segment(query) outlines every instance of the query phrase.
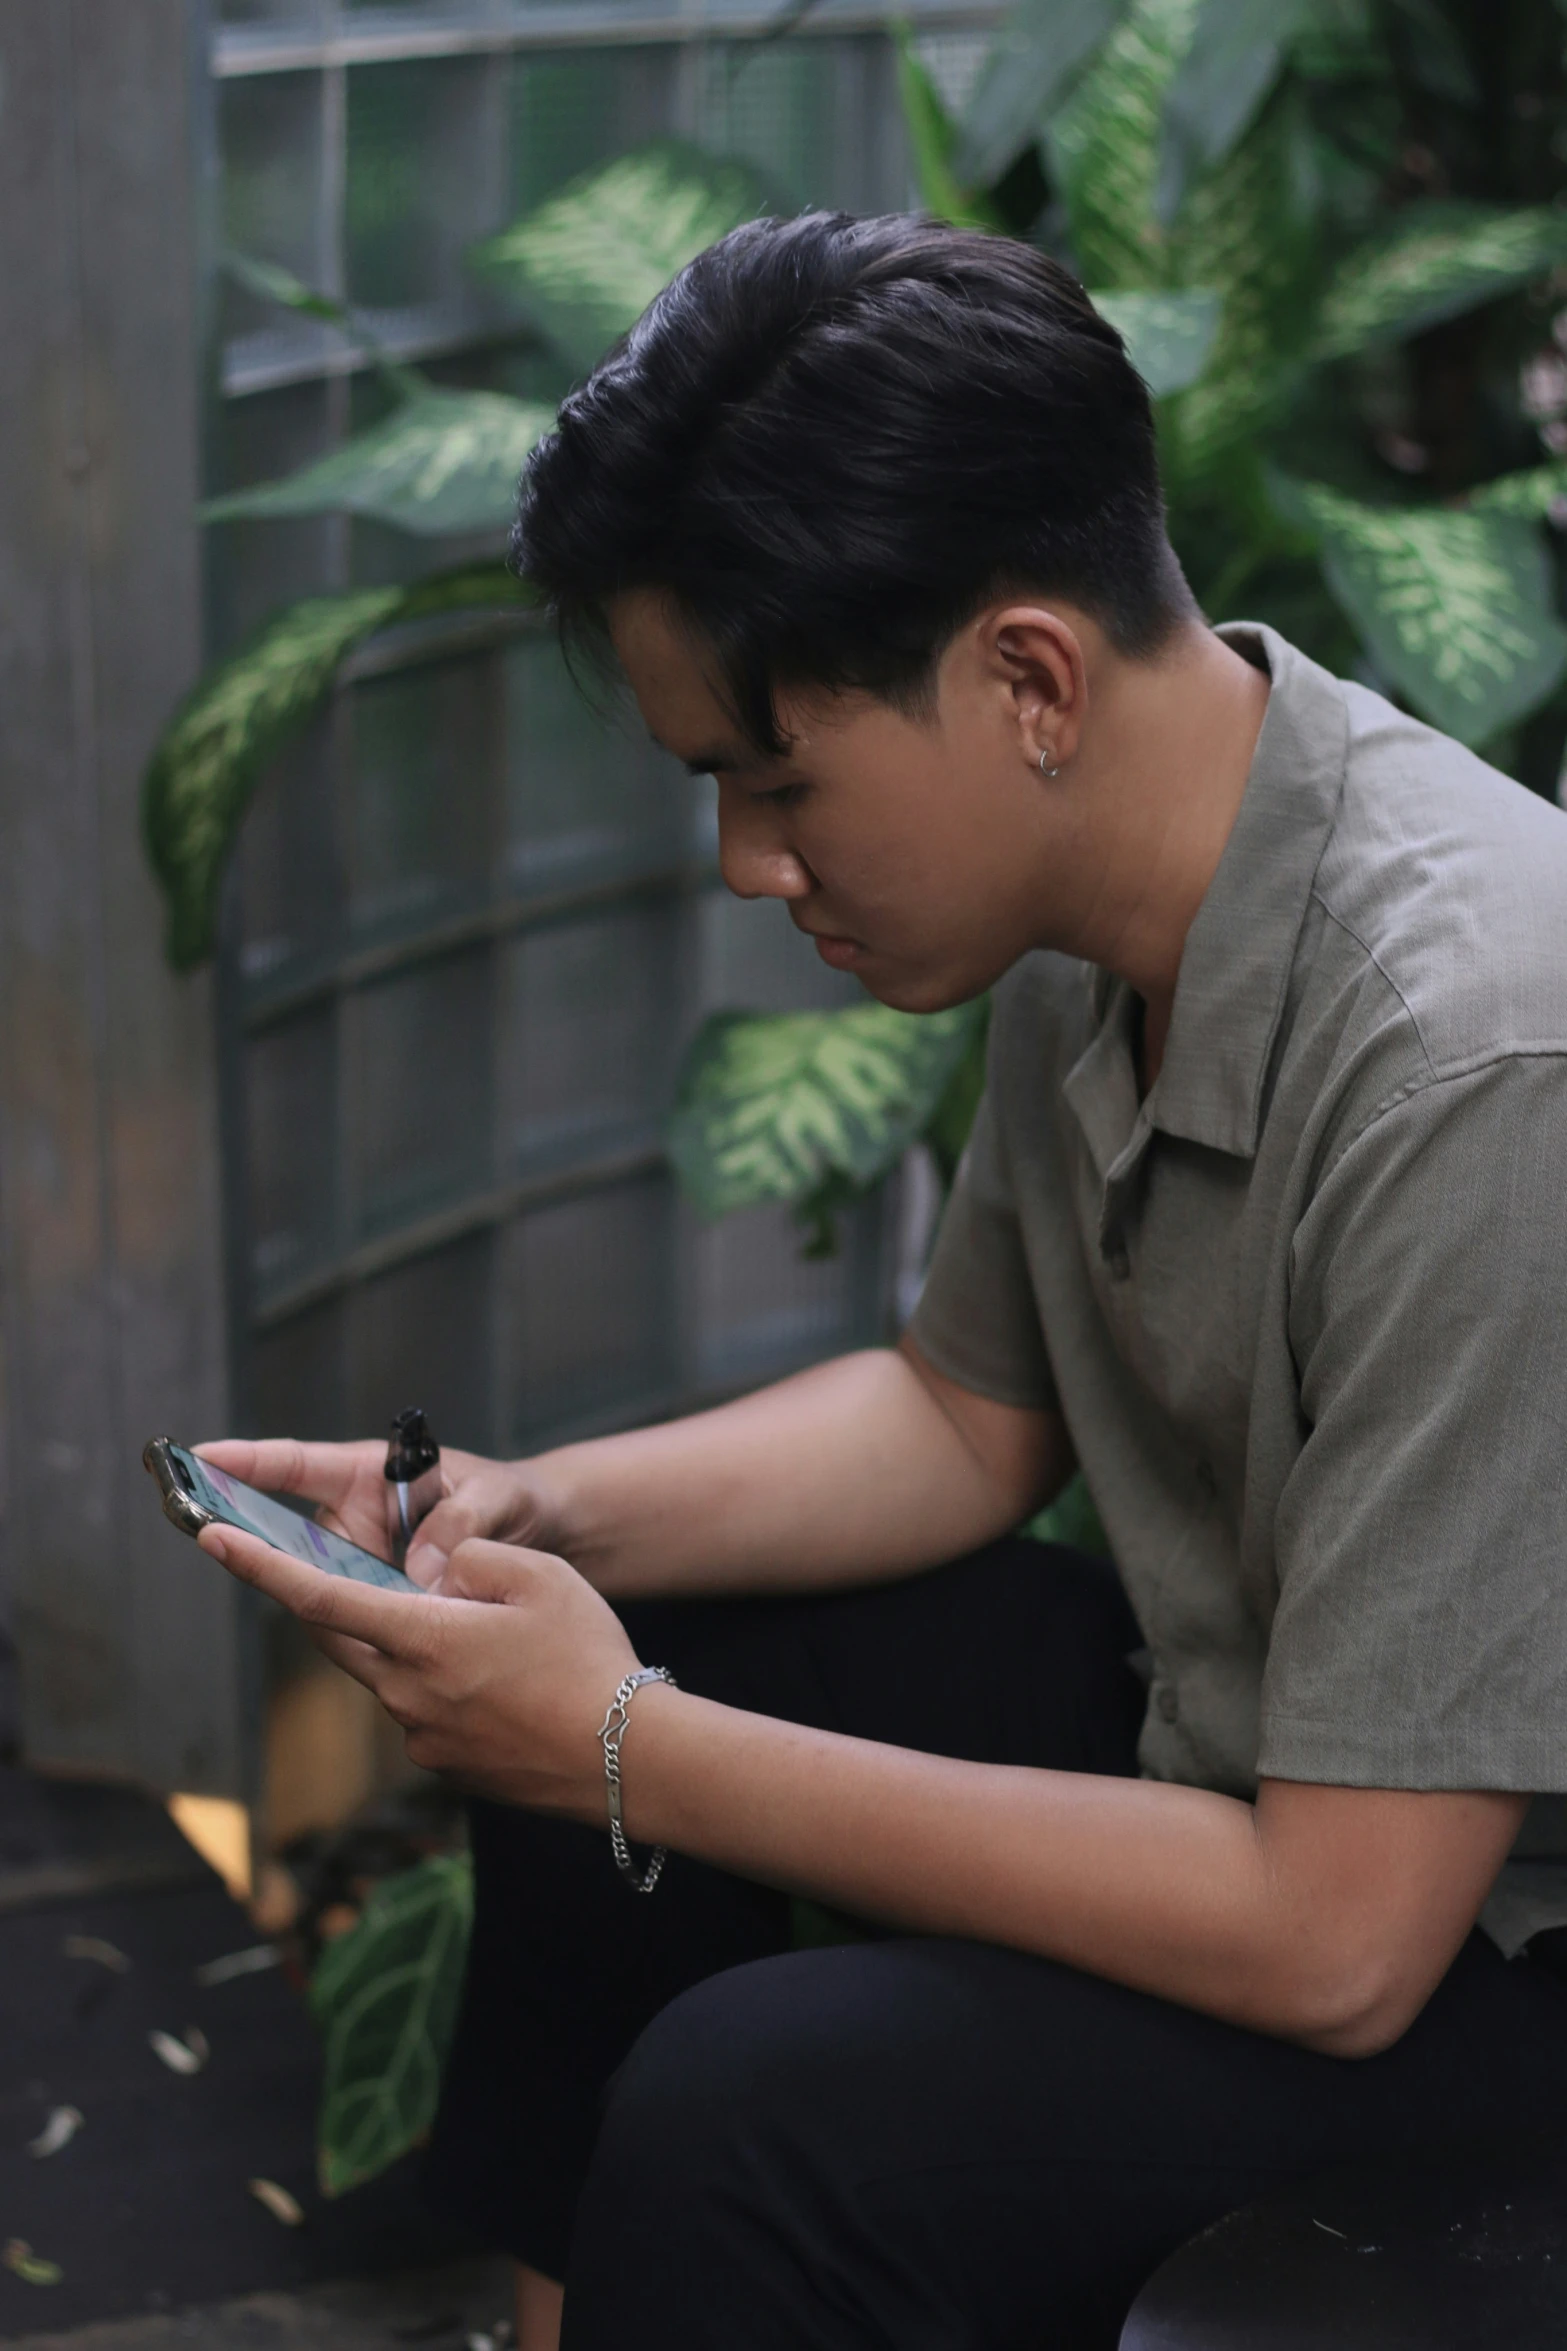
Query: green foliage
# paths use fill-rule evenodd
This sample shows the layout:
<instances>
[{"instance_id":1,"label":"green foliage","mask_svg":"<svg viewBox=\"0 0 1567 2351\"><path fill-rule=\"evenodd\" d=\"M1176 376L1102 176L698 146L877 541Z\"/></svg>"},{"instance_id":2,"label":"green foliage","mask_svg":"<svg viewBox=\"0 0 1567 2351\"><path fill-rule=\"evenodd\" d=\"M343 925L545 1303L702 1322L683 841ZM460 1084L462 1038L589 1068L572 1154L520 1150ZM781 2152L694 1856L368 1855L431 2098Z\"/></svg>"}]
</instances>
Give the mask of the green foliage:
<instances>
[{"instance_id":1,"label":"green foliage","mask_svg":"<svg viewBox=\"0 0 1567 2351\"><path fill-rule=\"evenodd\" d=\"M1293 32L1307 12L1305 0L1202 0L1186 50L1168 86L1163 107L1155 209L1163 225L1172 224L1191 188L1229 156L1275 84Z\"/></svg>"},{"instance_id":2,"label":"green foliage","mask_svg":"<svg viewBox=\"0 0 1567 2351\"><path fill-rule=\"evenodd\" d=\"M1330 586L1359 629L1380 668L1434 724L1465 743L1483 743L1538 705L1559 681L1567 664L1567 632L1553 610L1546 552L1537 530L1515 514L1431 507L1370 507L1318 484L1279 481L1280 501L1317 533Z\"/></svg>"},{"instance_id":3,"label":"green foliage","mask_svg":"<svg viewBox=\"0 0 1567 2351\"><path fill-rule=\"evenodd\" d=\"M1130 291L1096 294L1095 307L1122 335L1131 361L1157 399L1191 388L1205 372L1221 322L1221 296L1205 289L1174 292Z\"/></svg>"},{"instance_id":4,"label":"green foliage","mask_svg":"<svg viewBox=\"0 0 1567 2351\"><path fill-rule=\"evenodd\" d=\"M1075 92L1046 125L1043 144L1052 178L1065 205L1075 263L1086 285L1106 289L1163 288L1173 283L1169 240L1153 211L1164 99L1190 39L1198 0L1136 0Z\"/></svg>"},{"instance_id":5,"label":"green foliage","mask_svg":"<svg viewBox=\"0 0 1567 2351\"><path fill-rule=\"evenodd\" d=\"M771 209L766 187L749 165L673 141L656 141L571 181L521 220L475 250L475 265L501 284L577 370L585 371L625 332L684 264L730 229Z\"/></svg>"},{"instance_id":6,"label":"green foliage","mask_svg":"<svg viewBox=\"0 0 1567 2351\"><path fill-rule=\"evenodd\" d=\"M1161 454L1174 541L1204 605L1217 619L1248 607L1341 668L1359 646L1373 674L1429 721L1474 743L1494 742L1560 692L1565 656L1553 565L1536 525L1563 512L1564 469L1546 465L1476 480L1476 458L1497 440L1495 381L1472 367L1457 403L1451 344L1429 399L1422 390L1423 338L1449 321L1519 295L1567 263L1566 77L1558 54L1549 102L1527 74L1530 111L1555 120L1529 203L1511 200L1511 130L1499 146L1471 21L1440 0L1132 0L1088 47L1076 40L1089 20L1072 15L1071 83L1054 72L1062 31L1038 32L1026 10L1012 18L978 87L1029 79L1016 45L1036 37L1050 97L1035 135L1052 202L1042 219L1116 323L1159 400ZM990 208L1012 234L1041 232L1007 204L1012 181L964 173L974 125L941 127L923 93L922 147L955 156L967 215ZM1363 355L1396 351L1402 373L1367 376ZM1446 498L1411 497L1410 472L1428 469ZM1513 444L1522 457L1530 430L1514 403ZM1388 400L1397 391L1408 420L1389 429ZM1396 187L1405 166L1425 174L1421 186ZM1449 138L1452 163L1423 142ZM1184 304L1162 319L1152 304Z\"/></svg>"},{"instance_id":7,"label":"green foliage","mask_svg":"<svg viewBox=\"0 0 1567 2351\"><path fill-rule=\"evenodd\" d=\"M993 230L1002 226L995 206L970 194L957 179L954 166L957 132L924 65L918 60L907 25L898 25L894 33L900 99L920 200L927 213L957 225Z\"/></svg>"},{"instance_id":8,"label":"green foliage","mask_svg":"<svg viewBox=\"0 0 1567 2351\"><path fill-rule=\"evenodd\" d=\"M473 608L519 603L524 593L503 565L494 563L436 575L409 588L379 587L301 601L276 617L234 655L205 674L165 728L143 782L143 828L150 860L168 904L167 953L175 969L190 969L212 952L223 869L254 788L268 765L299 734L322 703L348 654L369 636L395 623Z\"/></svg>"},{"instance_id":9,"label":"green foliage","mask_svg":"<svg viewBox=\"0 0 1567 2351\"><path fill-rule=\"evenodd\" d=\"M703 1026L688 1055L666 1131L669 1153L686 1191L709 1217L768 1201L791 1203L815 1221L882 1178L931 1121L985 1016L975 1004L920 1018L870 1002L840 1011L767 1015L717 1014Z\"/></svg>"},{"instance_id":10,"label":"green foliage","mask_svg":"<svg viewBox=\"0 0 1567 2351\"><path fill-rule=\"evenodd\" d=\"M211 954L223 869L259 776L316 712L353 649L382 627L465 606L514 602L522 592L497 564L427 578L410 589L372 588L305 600L272 619L250 643L206 674L160 736L144 780L144 830L151 861L169 902L168 951L176 969L190 968ZM364 345L395 396L391 415L290 477L213 499L202 511L209 523L342 512L429 538L500 532L511 518L522 464L553 421L548 408L492 392L441 389L387 356L355 312L269 261L231 254L224 265L254 294L332 324ZM749 166L659 140L573 181L473 254L474 263L505 285L574 366L586 368L630 326L678 268L715 238L766 208L765 190Z\"/></svg>"},{"instance_id":11,"label":"green foliage","mask_svg":"<svg viewBox=\"0 0 1567 2351\"><path fill-rule=\"evenodd\" d=\"M954 155L954 168L961 183L974 188L999 180L1074 86L1079 75L1126 13L1127 0L1021 0L998 31L982 69Z\"/></svg>"},{"instance_id":12,"label":"green foliage","mask_svg":"<svg viewBox=\"0 0 1567 2351\"><path fill-rule=\"evenodd\" d=\"M527 456L553 423L552 409L490 392L424 388L405 400L386 420L288 478L209 501L201 512L208 522L347 511L424 537L503 531L514 514L518 479Z\"/></svg>"},{"instance_id":13,"label":"green foliage","mask_svg":"<svg viewBox=\"0 0 1567 2351\"><path fill-rule=\"evenodd\" d=\"M1400 340L1524 286L1567 257L1567 212L1544 207L1509 210L1493 205L1447 201L1407 205L1382 232L1347 255L1325 293L1318 318L1313 354L1322 359L1338 358Z\"/></svg>"},{"instance_id":14,"label":"green foliage","mask_svg":"<svg viewBox=\"0 0 1567 2351\"><path fill-rule=\"evenodd\" d=\"M455 2025L473 1905L471 1864L466 1856L437 1856L383 1883L371 1897L357 1925L324 1950L310 1983L310 2006L325 2043L325 2073L318 2123L318 2170L323 2193L333 2197L378 2175L424 2136L434 2116L444 2061Z\"/></svg>"},{"instance_id":15,"label":"green foliage","mask_svg":"<svg viewBox=\"0 0 1567 2351\"><path fill-rule=\"evenodd\" d=\"M1558 462L1501 476L1477 488L1468 499L1469 507L1485 512L1518 516L1537 521L1546 519L1567 500L1567 463Z\"/></svg>"},{"instance_id":16,"label":"green foliage","mask_svg":"<svg viewBox=\"0 0 1567 2351\"><path fill-rule=\"evenodd\" d=\"M1057 1543L1100 1556L1109 1556L1109 1543L1085 1480L1079 1474L1074 1476L1056 1499L1027 1523L1022 1531L1041 1543Z\"/></svg>"}]
</instances>

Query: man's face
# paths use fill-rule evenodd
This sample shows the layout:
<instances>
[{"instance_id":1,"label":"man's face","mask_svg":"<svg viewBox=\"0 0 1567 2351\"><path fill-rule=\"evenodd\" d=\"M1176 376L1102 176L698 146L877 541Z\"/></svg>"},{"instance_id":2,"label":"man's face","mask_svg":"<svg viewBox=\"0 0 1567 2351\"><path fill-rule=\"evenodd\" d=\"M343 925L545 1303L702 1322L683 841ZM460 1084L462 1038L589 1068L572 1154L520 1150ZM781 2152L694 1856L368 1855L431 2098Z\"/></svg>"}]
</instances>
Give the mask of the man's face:
<instances>
[{"instance_id":1,"label":"man's face","mask_svg":"<svg viewBox=\"0 0 1567 2351\"><path fill-rule=\"evenodd\" d=\"M651 734L694 772L716 776L723 880L741 898L778 897L829 965L854 973L873 997L921 1013L966 1001L989 986L1042 936L1041 887L1054 866L1061 816L1020 744L1017 693L971 631L962 632L941 662L933 715L913 719L863 694L780 698L778 716L789 745L785 756L768 759L749 746L715 690L694 642L651 591L618 598L610 616L616 651Z\"/></svg>"}]
</instances>

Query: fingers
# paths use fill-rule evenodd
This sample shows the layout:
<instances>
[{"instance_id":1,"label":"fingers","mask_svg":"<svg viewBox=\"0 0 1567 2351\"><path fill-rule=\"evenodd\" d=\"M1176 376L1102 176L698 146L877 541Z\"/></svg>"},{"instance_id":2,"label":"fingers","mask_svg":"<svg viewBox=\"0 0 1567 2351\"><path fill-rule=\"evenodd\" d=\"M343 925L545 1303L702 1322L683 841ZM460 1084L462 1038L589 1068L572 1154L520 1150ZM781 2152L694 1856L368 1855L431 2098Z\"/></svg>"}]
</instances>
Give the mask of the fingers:
<instances>
[{"instance_id":1,"label":"fingers","mask_svg":"<svg viewBox=\"0 0 1567 2351\"><path fill-rule=\"evenodd\" d=\"M198 1538L200 1546L234 1575L268 1594L314 1631L347 1635L393 1658L416 1664L428 1656L435 1627L426 1613L439 1603L330 1575L275 1550L252 1535L227 1525L209 1525Z\"/></svg>"},{"instance_id":2,"label":"fingers","mask_svg":"<svg viewBox=\"0 0 1567 2351\"><path fill-rule=\"evenodd\" d=\"M350 1444L305 1443L291 1438L252 1440L232 1438L203 1443L195 1448L199 1457L262 1491L291 1494L335 1508L345 1501L367 1458L379 1461L383 1450L373 1438Z\"/></svg>"},{"instance_id":3,"label":"fingers","mask_svg":"<svg viewBox=\"0 0 1567 2351\"><path fill-rule=\"evenodd\" d=\"M447 1496L437 1503L416 1528L404 1564L409 1578L427 1589L443 1582L451 1554L464 1541L493 1532L496 1512L485 1509L477 1497L461 1493Z\"/></svg>"},{"instance_id":4,"label":"fingers","mask_svg":"<svg viewBox=\"0 0 1567 2351\"><path fill-rule=\"evenodd\" d=\"M553 1555L481 1538L468 1538L454 1547L447 1562L442 1588L444 1596L494 1603L515 1603L528 1597L539 1587L540 1579L558 1571L571 1576L575 1572Z\"/></svg>"}]
</instances>

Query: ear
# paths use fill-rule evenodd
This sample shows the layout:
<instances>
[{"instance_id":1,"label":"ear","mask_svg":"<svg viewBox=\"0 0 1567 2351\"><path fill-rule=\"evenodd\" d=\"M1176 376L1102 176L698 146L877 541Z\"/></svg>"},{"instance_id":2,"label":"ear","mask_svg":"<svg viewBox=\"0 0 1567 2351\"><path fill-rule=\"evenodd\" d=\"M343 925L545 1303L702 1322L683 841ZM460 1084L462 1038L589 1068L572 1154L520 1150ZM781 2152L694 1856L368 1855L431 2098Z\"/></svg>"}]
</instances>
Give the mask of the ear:
<instances>
[{"instance_id":1,"label":"ear","mask_svg":"<svg viewBox=\"0 0 1567 2351\"><path fill-rule=\"evenodd\" d=\"M1063 614L1033 603L1015 603L995 608L978 622L978 650L988 669L1007 687L1017 732L1019 754L1031 768L1047 771L1067 765L1079 747L1087 714L1088 692L1085 656L1079 635Z\"/></svg>"}]
</instances>

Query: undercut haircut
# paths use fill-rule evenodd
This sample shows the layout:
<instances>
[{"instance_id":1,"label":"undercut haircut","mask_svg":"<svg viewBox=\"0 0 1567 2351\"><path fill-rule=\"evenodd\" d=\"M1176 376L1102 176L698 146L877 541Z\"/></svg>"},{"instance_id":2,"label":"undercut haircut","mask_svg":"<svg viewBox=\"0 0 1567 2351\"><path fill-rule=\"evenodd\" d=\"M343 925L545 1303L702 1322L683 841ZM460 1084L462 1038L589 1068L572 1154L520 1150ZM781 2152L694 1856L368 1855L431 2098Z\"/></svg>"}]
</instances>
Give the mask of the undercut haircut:
<instances>
[{"instance_id":1,"label":"undercut haircut","mask_svg":"<svg viewBox=\"0 0 1567 2351\"><path fill-rule=\"evenodd\" d=\"M787 751L775 704L779 690L863 691L917 716L930 710L937 662L957 632L999 595L1057 594L1091 616L1124 656L1150 658L1196 609L1166 535L1150 399L1116 332L1064 268L1031 246L906 215L867 218L814 213L744 225L693 259L566 402L525 468L512 547L513 565L552 610L567 647L605 639L610 600L631 590L661 591L716 664L716 681L744 735L766 756Z\"/></svg>"}]
</instances>

